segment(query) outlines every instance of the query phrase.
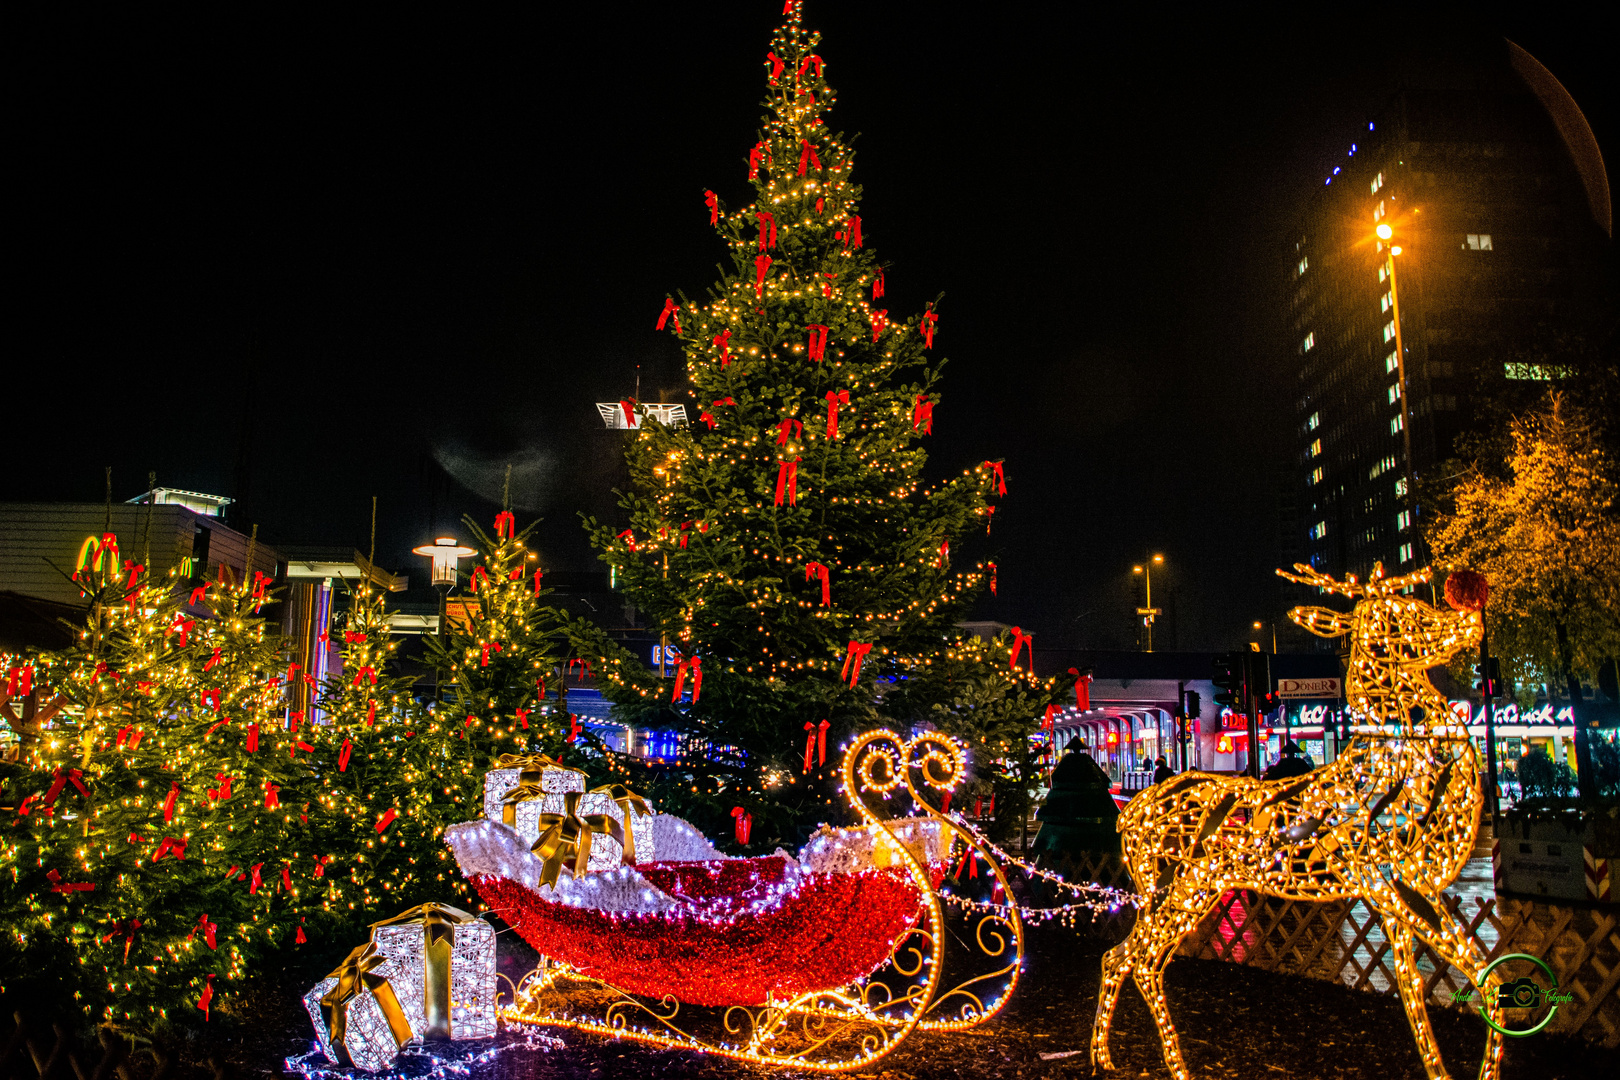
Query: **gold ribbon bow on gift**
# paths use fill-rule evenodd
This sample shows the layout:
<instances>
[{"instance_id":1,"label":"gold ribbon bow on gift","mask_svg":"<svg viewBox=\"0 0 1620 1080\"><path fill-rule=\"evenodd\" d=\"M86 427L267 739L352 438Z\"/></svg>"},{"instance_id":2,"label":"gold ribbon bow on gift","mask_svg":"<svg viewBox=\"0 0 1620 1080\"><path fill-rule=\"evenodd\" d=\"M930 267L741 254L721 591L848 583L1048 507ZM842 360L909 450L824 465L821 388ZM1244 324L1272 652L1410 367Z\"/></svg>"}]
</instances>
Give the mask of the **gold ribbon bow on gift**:
<instances>
[{"instance_id":1,"label":"gold ribbon bow on gift","mask_svg":"<svg viewBox=\"0 0 1620 1080\"><path fill-rule=\"evenodd\" d=\"M607 834L625 845L625 831L616 819L606 814L578 815L578 804L585 794L581 792L566 792L564 796L565 809L563 814L541 813L538 823L542 833L530 849L543 860L542 884L555 885L564 862L572 861L574 874L577 878L587 871L593 833Z\"/></svg>"},{"instance_id":2,"label":"gold ribbon bow on gift","mask_svg":"<svg viewBox=\"0 0 1620 1080\"><path fill-rule=\"evenodd\" d=\"M377 1002L397 1046L402 1048L412 1037L412 1031L394 991L386 977L375 973L374 969L387 962L387 957L377 951L374 943L368 943L353 950L337 969L328 976L337 980L337 985L319 999L331 1046L342 1064L352 1066L353 1062L346 1046L348 1008L362 992L370 992Z\"/></svg>"},{"instance_id":3,"label":"gold ribbon bow on gift","mask_svg":"<svg viewBox=\"0 0 1620 1080\"><path fill-rule=\"evenodd\" d=\"M372 929L392 925L422 925L424 932L423 970L423 1007L425 1022L424 1038L452 1038L451 1011L452 962L456 925L474 922L477 917L460 909L428 901L389 919L371 924Z\"/></svg>"},{"instance_id":4,"label":"gold ribbon bow on gift","mask_svg":"<svg viewBox=\"0 0 1620 1080\"><path fill-rule=\"evenodd\" d=\"M503 822L509 826L515 826L516 807L521 802L542 798L547 792L541 787L543 774L546 769L555 769L585 775L583 771L571 769L543 754L502 754L494 764L493 769L506 769L517 768L521 770L518 785L503 794Z\"/></svg>"},{"instance_id":5,"label":"gold ribbon bow on gift","mask_svg":"<svg viewBox=\"0 0 1620 1080\"><path fill-rule=\"evenodd\" d=\"M648 816L653 812L646 800L622 784L611 784L592 789L592 794L607 794L613 802L617 804L623 816L622 861L624 865L632 865L636 863L635 835L631 818L632 812L640 816Z\"/></svg>"}]
</instances>

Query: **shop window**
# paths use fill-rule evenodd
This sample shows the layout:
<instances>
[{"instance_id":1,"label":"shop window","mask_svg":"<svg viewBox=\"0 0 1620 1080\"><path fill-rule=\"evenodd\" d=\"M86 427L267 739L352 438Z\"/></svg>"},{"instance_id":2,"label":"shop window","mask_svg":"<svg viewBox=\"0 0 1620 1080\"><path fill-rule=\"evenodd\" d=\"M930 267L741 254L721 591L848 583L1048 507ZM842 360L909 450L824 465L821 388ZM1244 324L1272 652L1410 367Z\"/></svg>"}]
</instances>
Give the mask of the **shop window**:
<instances>
[{"instance_id":1,"label":"shop window","mask_svg":"<svg viewBox=\"0 0 1620 1080\"><path fill-rule=\"evenodd\" d=\"M1488 251L1493 250L1491 234L1466 234L1464 247L1468 250L1477 251Z\"/></svg>"}]
</instances>

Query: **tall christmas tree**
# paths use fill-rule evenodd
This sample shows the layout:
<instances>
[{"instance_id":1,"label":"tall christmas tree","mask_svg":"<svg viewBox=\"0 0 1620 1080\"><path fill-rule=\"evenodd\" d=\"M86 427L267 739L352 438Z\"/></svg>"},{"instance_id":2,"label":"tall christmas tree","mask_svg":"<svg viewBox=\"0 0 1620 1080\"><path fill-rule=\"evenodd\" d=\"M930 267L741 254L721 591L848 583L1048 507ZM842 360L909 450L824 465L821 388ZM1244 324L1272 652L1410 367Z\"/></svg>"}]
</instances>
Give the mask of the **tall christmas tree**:
<instances>
[{"instance_id":1,"label":"tall christmas tree","mask_svg":"<svg viewBox=\"0 0 1620 1080\"><path fill-rule=\"evenodd\" d=\"M710 221L729 250L730 265L704 302L668 297L656 326L680 339L699 419L689 426L663 426L635 401L621 403L640 428L627 450L632 488L620 498L629 524L587 523L625 592L683 654L673 686L619 664L606 666L606 692L641 722L673 721L686 735L688 775L662 794L713 831L736 809L754 815L753 846L799 841L816 822L836 815L830 769L842 736L892 720L882 710L883 688L944 656L961 636L954 626L975 596L994 582L994 564L962 559L964 538L983 534L1005 485L1001 463L985 461L938 485L925 480L923 440L932 432L943 360L934 352L940 319L937 299L918 314L890 313L885 266L867 240L850 146L823 121L834 100L816 33L804 29L800 0L790 0L765 59L768 114L746 164L754 200L733 211L712 191L704 193ZM1032 678L1012 671L1004 643L996 659L1003 693Z\"/></svg>"}]
</instances>

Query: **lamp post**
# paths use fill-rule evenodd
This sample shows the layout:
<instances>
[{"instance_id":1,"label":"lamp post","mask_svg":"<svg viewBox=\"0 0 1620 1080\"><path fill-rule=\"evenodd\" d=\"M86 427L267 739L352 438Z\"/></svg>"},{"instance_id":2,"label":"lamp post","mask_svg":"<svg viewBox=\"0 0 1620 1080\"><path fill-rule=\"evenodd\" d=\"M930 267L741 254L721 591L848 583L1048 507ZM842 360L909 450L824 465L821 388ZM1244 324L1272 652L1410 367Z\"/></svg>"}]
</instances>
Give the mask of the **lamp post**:
<instances>
[{"instance_id":1,"label":"lamp post","mask_svg":"<svg viewBox=\"0 0 1620 1080\"><path fill-rule=\"evenodd\" d=\"M1153 626L1156 615L1161 612L1152 606L1151 589L1151 567L1156 564L1162 565L1164 561L1162 554L1156 554L1142 564L1133 567L1133 573L1144 575L1146 607L1137 608L1137 614L1143 616L1146 630L1146 652L1153 652L1152 635Z\"/></svg>"},{"instance_id":2,"label":"lamp post","mask_svg":"<svg viewBox=\"0 0 1620 1080\"><path fill-rule=\"evenodd\" d=\"M431 558L432 574L432 584L440 593L438 633L441 638L445 635L447 619L447 596L459 579L459 560L476 553L474 549L459 545L455 537L437 537L433 544L419 546L413 549L413 553Z\"/></svg>"},{"instance_id":3,"label":"lamp post","mask_svg":"<svg viewBox=\"0 0 1620 1080\"><path fill-rule=\"evenodd\" d=\"M1393 230L1390 224L1384 222L1377 225L1375 232L1379 240L1379 248L1387 253L1386 265L1389 284L1390 310L1395 343L1397 384L1399 396L1405 470L1406 503L1409 521L1415 539L1420 536L1417 528L1415 475L1412 451L1411 416L1408 379L1406 370L1396 271L1396 257L1402 253L1402 246L1392 243Z\"/></svg>"}]
</instances>

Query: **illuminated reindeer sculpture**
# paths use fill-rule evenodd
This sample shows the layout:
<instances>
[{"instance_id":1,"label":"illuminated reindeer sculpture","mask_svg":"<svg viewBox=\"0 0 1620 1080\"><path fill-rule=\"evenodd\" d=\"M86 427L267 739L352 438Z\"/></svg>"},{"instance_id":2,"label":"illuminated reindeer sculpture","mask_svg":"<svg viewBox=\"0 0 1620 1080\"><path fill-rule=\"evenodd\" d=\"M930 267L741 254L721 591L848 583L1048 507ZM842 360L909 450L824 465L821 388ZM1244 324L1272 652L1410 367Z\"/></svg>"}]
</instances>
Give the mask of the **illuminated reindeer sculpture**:
<instances>
[{"instance_id":1,"label":"illuminated reindeer sculpture","mask_svg":"<svg viewBox=\"0 0 1620 1080\"><path fill-rule=\"evenodd\" d=\"M1442 890L1454 880L1473 850L1482 802L1475 751L1464 729L1448 725L1448 706L1425 672L1480 640L1485 581L1469 572L1454 573L1446 585L1451 611L1437 609L1405 591L1432 578L1429 570L1386 579L1380 564L1365 584L1348 575L1342 583L1303 564L1285 578L1360 601L1349 614L1320 607L1295 607L1289 617L1319 637L1351 636L1346 699L1354 715L1364 722L1337 761L1305 776L1272 782L1187 772L1133 798L1118 820L1124 857L1137 887L1150 893L1127 940L1106 953L1091 1043L1093 1064L1109 1069L1108 1029L1124 978L1133 976L1157 1023L1168 1068L1177 1080L1189 1077L1164 997L1163 971L1175 950L1227 890L1249 890L1293 900L1360 899L1379 913L1392 950L1399 991L1429 1080L1447 1077L1425 1010L1424 978L1414 959L1414 937L1422 937L1447 962L1470 978L1495 1016L1494 991L1485 985L1486 957L1442 901ZM1478 1077L1491 1080L1498 1075L1502 1035L1492 1029Z\"/></svg>"}]
</instances>

